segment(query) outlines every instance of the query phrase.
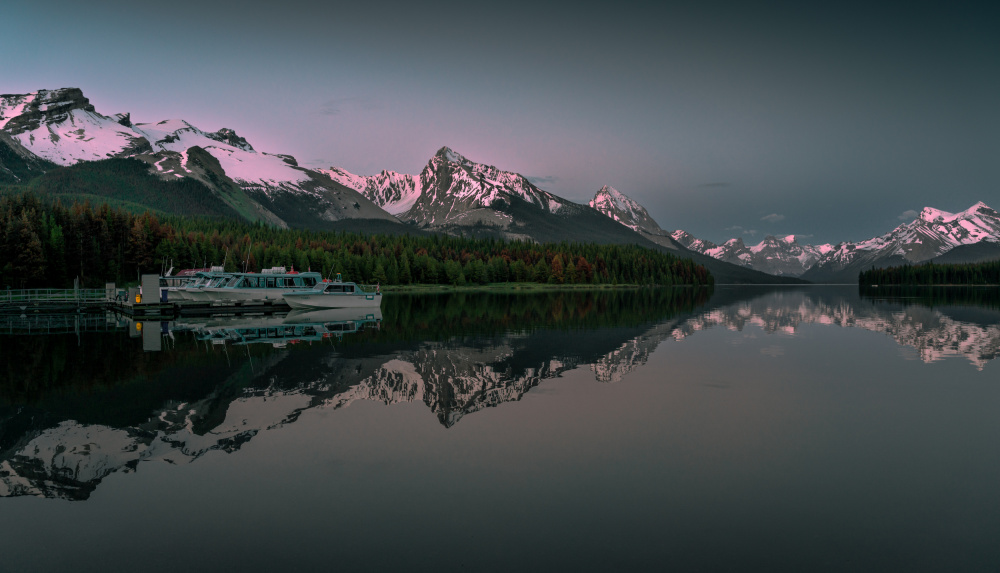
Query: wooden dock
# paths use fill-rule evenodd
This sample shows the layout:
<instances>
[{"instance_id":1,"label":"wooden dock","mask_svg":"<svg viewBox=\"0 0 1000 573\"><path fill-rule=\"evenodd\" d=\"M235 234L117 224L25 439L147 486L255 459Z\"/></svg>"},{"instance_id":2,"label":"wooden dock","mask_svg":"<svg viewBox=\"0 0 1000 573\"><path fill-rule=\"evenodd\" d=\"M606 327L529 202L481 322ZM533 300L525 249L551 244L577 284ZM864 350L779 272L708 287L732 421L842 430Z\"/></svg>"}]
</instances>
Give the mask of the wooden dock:
<instances>
[{"instance_id":1,"label":"wooden dock","mask_svg":"<svg viewBox=\"0 0 1000 573\"><path fill-rule=\"evenodd\" d=\"M118 289L111 285L105 289L8 289L0 292L0 315L17 315L67 313L84 313L104 311L114 311L129 317L146 319L159 318L168 320L180 316L202 316L224 314L267 314L290 311L290 306L279 300L196 302L192 301L162 301L159 296L145 298L138 294L138 289Z\"/></svg>"},{"instance_id":2,"label":"wooden dock","mask_svg":"<svg viewBox=\"0 0 1000 573\"><path fill-rule=\"evenodd\" d=\"M109 292L105 289L80 289L7 289L0 292L0 312L22 314L41 310L50 311L74 311L97 310L107 308L109 301Z\"/></svg>"}]
</instances>

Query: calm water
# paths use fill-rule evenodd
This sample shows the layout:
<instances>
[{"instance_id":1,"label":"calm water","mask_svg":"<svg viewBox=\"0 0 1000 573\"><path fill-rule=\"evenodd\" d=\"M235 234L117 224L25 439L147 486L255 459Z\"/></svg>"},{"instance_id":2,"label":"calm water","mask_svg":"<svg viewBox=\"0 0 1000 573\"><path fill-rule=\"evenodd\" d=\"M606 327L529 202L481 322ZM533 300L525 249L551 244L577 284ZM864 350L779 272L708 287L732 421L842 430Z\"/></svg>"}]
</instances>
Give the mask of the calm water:
<instances>
[{"instance_id":1,"label":"calm water","mask_svg":"<svg viewBox=\"0 0 1000 573\"><path fill-rule=\"evenodd\" d=\"M996 571L1000 566L1000 365L1000 308L996 291L880 292L860 297L856 288L742 288L652 292L386 297L380 317L317 313L284 317L206 318L137 325L101 315L82 318L0 317L0 349L0 571L435 570L501 571L610 570Z\"/></svg>"}]
</instances>

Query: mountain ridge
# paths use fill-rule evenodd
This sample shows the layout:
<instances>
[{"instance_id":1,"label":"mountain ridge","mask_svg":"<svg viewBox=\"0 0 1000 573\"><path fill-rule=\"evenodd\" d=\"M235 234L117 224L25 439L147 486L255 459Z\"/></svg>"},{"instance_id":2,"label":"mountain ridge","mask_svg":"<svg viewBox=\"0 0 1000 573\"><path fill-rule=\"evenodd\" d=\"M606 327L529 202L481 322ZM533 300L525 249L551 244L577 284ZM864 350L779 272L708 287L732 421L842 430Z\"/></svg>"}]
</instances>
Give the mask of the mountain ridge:
<instances>
[{"instance_id":1,"label":"mountain ridge","mask_svg":"<svg viewBox=\"0 0 1000 573\"><path fill-rule=\"evenodd\" d=\"M731 239L720 245L700 239L681 229L666 234L650 216L643 206L614 188L606 186L599 190L590 204L611 219L656 241L665 235L684 248L722 261L779 276L800 277L812 282L855 281L859 271L874 266L886 266L934 260L957 248L981 245L978 249L962 249L967 254L954 257L957 262L972 262L987 259L1000 250L1000 215L981 200L962 212L952 213L926 206L914 221L900 225L888 233L864 241L814 245L800 245L795 235L779 237L769 235L756 245L746 245L741 237Z\"/></svg>"}]
</instances>

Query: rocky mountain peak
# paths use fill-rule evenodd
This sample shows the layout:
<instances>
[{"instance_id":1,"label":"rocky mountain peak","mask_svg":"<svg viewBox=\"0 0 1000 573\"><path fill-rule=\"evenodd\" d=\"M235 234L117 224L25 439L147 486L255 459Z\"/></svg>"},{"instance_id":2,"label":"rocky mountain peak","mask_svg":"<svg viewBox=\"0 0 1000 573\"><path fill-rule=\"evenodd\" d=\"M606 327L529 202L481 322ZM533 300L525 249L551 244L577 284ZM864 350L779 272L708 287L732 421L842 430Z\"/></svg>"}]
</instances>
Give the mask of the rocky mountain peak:
<instances>
[{"instance_id":1,"label":"rocky mountain peak","mask_svg":"<svg viewBox=\"0 0 1000 573\"><path fill-rule=\"evenodd\" d=\"M951 213L930 207L924 207L915 223L921 221L928 223L951 223L958 220L969 219L977 216L984 215L991 217L998 217L997 212L981 201L980 201L964 211L957 213Z\"/></svg>"},{"instance_id":2,"label":"rocky mountain peak","mask_svg":"<svg viewBox=\"0 0 1000 573\"><path fill-rule=\"evenodd\" d=\"M588 205L614 220L631 229L656 235L661 235L665 233L641 204L609 185L604 185L595 195Z\"/></svg>"},{"instance_id":3,"label":"rocky mountain peak","mask_svg":"<svg viewBox=\"0 0 1000 573\"><path fill-rule=\"evenodd\" d=\"M434 157L447 162L451 162L461 164L469 162L467 158L446 146L444 146L436 152Z\"/></svg>"},{"instance_id":4,"label":"rocky mountain peak","mask_svg":"<svg viewBox=\"0 0 1000 573\"><path fill-rule=\"evenodd\" d=\"M80 110L93 113L95 109L79 88L63 88L55 90L40 90L33 93L0 95L0 127L10 134L15 135L36 129L43 124L58 123L65 120L71 111Z\"/></svg>"},{"instance_id":5,"label":"rocky mountain peak","mask_svg":"<svg viewBox=\"0 0 1000 573\"><path fill-rule=\"evenodd\" d=\"M238 136L233 129L223 128L213 133L204 133L209 138L221 142L246 151L254 151L253 147L249 144L245 138Z\"/></svg>"}]
</instances>

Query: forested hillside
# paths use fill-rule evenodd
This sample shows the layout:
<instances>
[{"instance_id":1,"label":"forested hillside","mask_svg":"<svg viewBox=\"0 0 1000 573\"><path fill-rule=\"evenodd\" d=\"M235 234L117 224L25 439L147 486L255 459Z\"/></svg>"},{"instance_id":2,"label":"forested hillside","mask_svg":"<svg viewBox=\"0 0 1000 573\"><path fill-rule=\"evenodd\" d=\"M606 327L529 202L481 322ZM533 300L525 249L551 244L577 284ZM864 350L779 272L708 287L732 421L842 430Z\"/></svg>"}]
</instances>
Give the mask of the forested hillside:
<instances>
[{"instance_id":1,"label":"forested hillside","mask_svg":"<svg viewBox=\"0 0 1000 573\"><path fill-rule=\"evenodd\" d=\"M180 178L175 181L168 181L149 174L149 165L139 160L117 158L91 162L82 162L69 167L55 168L21 185L0 186L5 194L30 191L41 196L60 198L66 203L90 201L96 204L107 203L138 213L149 210L162 213L238 218L239 214L198 181L190 178Z\"/></svg>"},{"instance_id":2,"label":"forested hillside","mask_svg":"<svg viewBox=\"0 0 1000 573\"><path fill-rule=\"evenodd\" d=\"M484 284L493 282L522 281L563 284L606 284L709 285L715 281L705 268L689 260L634 245L601 245L577 243L539 243L440 236L394 236L286 229L222 218L160 216L148 212L140 214L102 204L95 208L88 203L67 204L43 200L31 192L0 196L0 285L14 287L69 286L77 276L85 286L96 287L112 281L120 284L136 280L140 273L158 273L168 264L180 269L223 263L228 271L284 266L341 274L349 281L388 284Z\"/></svg>"}]
</instances>

